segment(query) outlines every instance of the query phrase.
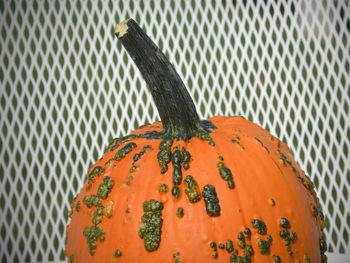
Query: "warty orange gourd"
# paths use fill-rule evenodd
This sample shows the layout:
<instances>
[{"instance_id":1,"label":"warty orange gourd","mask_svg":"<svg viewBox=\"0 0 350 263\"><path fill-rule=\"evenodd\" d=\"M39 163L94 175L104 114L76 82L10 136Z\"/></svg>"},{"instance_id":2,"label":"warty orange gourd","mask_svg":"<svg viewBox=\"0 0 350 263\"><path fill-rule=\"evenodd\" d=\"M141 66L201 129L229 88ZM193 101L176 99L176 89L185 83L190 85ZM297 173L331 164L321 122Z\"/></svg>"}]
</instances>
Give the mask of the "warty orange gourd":
<instances>
[{"instance_id":1,"label":"warty orange gourd","mask_svg":"<svg viewBox=\"0 0 350 263\"><path fill-rule=\"evenodd\" d=\"M71 222L67 229L67 241L66 254L70 262L186 262L190 263L219 262L276 262L327 262L325 252L327 247L323 234L323 217L313 183L298 166L286 145L261 127L241 117L214 116L208 120L200 120L190 96L177 73L165 56L132 19L117 25L115 33L139 69L148 86L157 107L161 121L141 127L125 137L113 139L103 156L90 168L83 188L72 204Z\"/></svg>"}]
</instances>

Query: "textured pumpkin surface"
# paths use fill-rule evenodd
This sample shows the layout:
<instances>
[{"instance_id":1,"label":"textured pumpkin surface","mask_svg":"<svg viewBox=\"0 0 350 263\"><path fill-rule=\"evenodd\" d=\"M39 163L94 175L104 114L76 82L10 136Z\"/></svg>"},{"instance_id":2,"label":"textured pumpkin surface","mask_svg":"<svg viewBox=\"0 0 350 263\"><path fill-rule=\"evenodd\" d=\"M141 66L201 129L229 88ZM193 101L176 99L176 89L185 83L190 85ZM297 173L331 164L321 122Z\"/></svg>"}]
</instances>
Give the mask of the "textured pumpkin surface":
<instances>
[{"instance_id":1,"label":"textured pumpkin surface","mask_svg":"<svg viewBox=\"0 0 350 263\"><path fill-rule=\"evenodd\" d=\"M70 262L186 262L190 263L217 262L243 263L256 262L327 262L325 254L327 247L322 235L323 217L312 183L295 162L286 145L257 125L240 117L214 117L205 121L200 121L193 102L182 81L166 57L133 20L127 20L118 25L115 33L139 69L147 84L158 110L162 122L146 126L125 137L113 140L100 160L89 169L85 184L72 205L71 223L67 229L67 244L66 253Z\"/></svg>"},{"instance_id":2,"label":"textured pumpkin surface","mask_svg":"<svg viewBox=\"0 0 350 263\"><path fill-rule=\"evenodd\" d=\"M318 203L311 183L295 162L286 145L258 126L240 117L214 117L210 119L217 128L209 134L216 145L211 145L206 141L196 137L186 141L173 141L172 150L185 148L191 155L188 169L182 169L183 180L188 174L194 178L201 193L204 186L209 184L215 187L220 207L220 216L208 216L203 196L197 203L191 203L185 192L186 187L184 181L180 184L180 196L177 200L171 193L173 185L173 165L169 162L167 171L162 175L157 156L161 139L132 138L121 140L117 149L113 141L103 157L90 169L90 174L98 165L102 169L93 176L95 183L86 182L82 191L77 197L74 204L71 223L67 231L67 255L76 262L174 262L179 259L183 262L230 262L230 256L235 252L227 252L226 241L231 240L238 256L246 257L248 248L252 248L251 262L273 262L275 256L279 256L283 262L310 262L321 262L320 248L322 220L317 214ZM153 199L163 203L161 237L158 249L149 253L145 248L144 241L138 233L143 213L143 202ZM94 204L89 209L84 203L84 198L96 195L99 186L108 175L114 182L109 194L100 203L104 207L99 224L104 233L104 241L96 240L92 256L83 233L85 228L94 225L92 219L97 208ZM221 177L218 166L219 161L232 172L234 188L229 188L227 182ZM120 160L107 161L115 157L116 153L131 141L137 145ZM297 238L288 245L279 233L284 230L296 233ZM152 130L160 131L161 123L156 123L133 132L132 134L143 134ZM252 222L255 218L266 224L266 233L259 234L258 229L254 228ZM273 237L266 255L259 247L259 240L267 240L269 236ZM239 232L243 232L246 228L250 229L251 238L244 237L245 247L239 243ZM286 218L290 224L290 228L285 228L280 225L281 218ZM159 192L159 188L163 183L169 187L166 193ZM177 208L183 208L183 217L177 217ZM132 158L143 150L144 154L136 161ZM113 257L118 248L121 253L121 257ZM216 243L217 249L211 247L212 242ZM105 216L107 212L111 213L110 217ZM225 248L219 248L222 243Z\"/></svg>"}]
</instances>

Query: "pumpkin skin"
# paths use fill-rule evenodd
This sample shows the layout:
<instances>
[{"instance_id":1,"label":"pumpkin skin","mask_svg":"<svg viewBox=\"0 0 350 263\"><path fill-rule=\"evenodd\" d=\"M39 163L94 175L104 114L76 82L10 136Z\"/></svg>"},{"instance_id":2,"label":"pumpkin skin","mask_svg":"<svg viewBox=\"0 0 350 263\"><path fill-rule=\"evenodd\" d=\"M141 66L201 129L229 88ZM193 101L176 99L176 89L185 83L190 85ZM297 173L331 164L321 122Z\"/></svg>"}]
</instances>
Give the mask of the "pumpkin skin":
<instances>
[{"instance_id":1,"label":"pumpkin skin","mask_svg":"<svg viewBox=\"0 0 350 263\"><path fill-rule=\"evenodd\" d=\"M206 121L210 124L205 137L201 132L189 137L169 136L165 133L164 121L145 126L122 138L113 140L102 157L89 169L87 179L82 190L77 196L72 206L71 222L67 229L67 241L66 254L70 262L264 262L326 262L326 244L322 234L323 218L317 197L312 183L296 163L287 146L262 128L242 117L231 117L215 116ZM160 232L160 242L147 249L145 237L140 234L143 217L146 213L145 203L154 200L163 207L156 217L162 219L161 224L156 224ZM198 186L193 188L200 196L200 200L191 200L186 179L190 174ZM207 185L214 186L218 202L206 197L205 190ZM167 140L171 155L166 162L162 156L162 145ZM177 150L181 153L177 162L174 157ZM179 189L179 197L172 191L174 187ZM161 190L163 184L167 185L167 192ZM181 179L174 170L180 169ZM234 251L230 246L232 240Z\"/></svg>"}]
</instances>

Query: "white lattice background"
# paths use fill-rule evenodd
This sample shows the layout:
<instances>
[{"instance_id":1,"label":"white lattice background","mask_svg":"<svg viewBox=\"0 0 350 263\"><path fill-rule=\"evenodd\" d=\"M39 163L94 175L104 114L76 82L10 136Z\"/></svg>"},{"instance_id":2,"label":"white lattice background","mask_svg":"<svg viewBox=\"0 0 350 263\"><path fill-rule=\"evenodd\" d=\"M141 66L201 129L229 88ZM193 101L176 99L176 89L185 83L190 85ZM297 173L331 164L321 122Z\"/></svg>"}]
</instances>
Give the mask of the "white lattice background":
<instances>
[{"instance_id":1,"label":"white lattice background","mask_svg":"<svg viewBox=\"0 0 350 263\"><path fill-rule=\"evenodd\" d=\"M314 181L325 212L329 251L348 259L350 255L350 66L350 4L348 0L249 1L66 1L0 1L0 262L47 262L64 260L65 230L70 201L81 188L88 166L101 155L111 138L127 134L139 125L157 120L158 116L141 76L113 35L114 24L132 16L165 52L175 66L189 88L202 118L217 115L242 115L260 125L289 144L301 166Z\"/></svg>"}]
</instances>

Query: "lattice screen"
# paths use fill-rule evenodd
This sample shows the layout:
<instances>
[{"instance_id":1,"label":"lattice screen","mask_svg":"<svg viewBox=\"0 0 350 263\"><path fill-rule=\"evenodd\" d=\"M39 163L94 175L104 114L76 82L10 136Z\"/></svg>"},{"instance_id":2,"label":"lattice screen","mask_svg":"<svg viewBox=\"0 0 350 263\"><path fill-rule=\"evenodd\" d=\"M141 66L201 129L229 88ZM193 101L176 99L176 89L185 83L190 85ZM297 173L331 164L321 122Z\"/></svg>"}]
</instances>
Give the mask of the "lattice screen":
<instances>
[{"instance_id":1,"label":"lattice screen","mask_svg":"<svg viewBox=\"0 0 350 263\"><path fill-rule=\"evenodd\" d=\"M113 137L125 135L139 125L155 121L158 117L143 80L113 35L114 24L132 16L165 52L183 77L203 118L214 115L242 115L257 123L288 143L300 164L314 181L324 208L330 252L349 255L350 247L350 109L350 2L345 0L253 1L64 1L0 1L0 233L0 262L47 262L64 260L65 229L70 201L81 188L88 166L102 154L104 148Z\"/></svg>"}]
</instances>

